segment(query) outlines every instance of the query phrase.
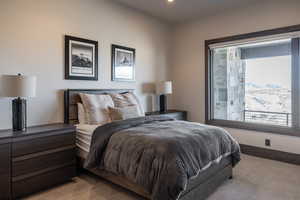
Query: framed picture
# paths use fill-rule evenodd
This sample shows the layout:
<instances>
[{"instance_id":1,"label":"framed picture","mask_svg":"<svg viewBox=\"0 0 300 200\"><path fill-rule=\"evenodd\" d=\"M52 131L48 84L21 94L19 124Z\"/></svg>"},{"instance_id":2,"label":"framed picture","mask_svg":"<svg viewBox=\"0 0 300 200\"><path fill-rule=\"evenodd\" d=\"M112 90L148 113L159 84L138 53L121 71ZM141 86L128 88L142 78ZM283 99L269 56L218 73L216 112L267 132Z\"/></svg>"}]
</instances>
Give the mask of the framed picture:
<instances>
[{"instance_id":1,"label":"framed picture","mask_svg":"<svg viewBox=\"0 0 300 200\"><path fill-rule=\"evenodd\" d=\"M66 35L65 38L65 79L78 80L93 80L98 81L98 42L90 40L74 37Z\"/></svg>"},{"instance_id":2,"label":"framed picture","mask_svg":"<svg viewBox=\"0 0 300 200\"><path fill-rule=\"evenodd\" d=\"M112 44L112 81L135 81L135 49L121 46Z\"/></svg>"}]
</instances>

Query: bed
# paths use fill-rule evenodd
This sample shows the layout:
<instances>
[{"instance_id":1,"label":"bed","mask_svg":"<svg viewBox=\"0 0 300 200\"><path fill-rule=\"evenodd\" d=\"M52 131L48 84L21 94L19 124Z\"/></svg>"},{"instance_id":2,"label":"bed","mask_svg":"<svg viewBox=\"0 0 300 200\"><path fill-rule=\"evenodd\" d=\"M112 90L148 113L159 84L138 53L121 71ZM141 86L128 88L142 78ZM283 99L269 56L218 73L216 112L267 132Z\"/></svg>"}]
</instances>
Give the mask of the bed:
<instances>
[{"instance_id":1,"label":"bed","mask_svg":"<svg viewBox=\"0 0 300 200\"><path fill-rule=\"evenodd\" d=\"M188 180L185 190L180 193L179 200L203 200L207 198L211 193L225 181L232 178L232 171L233 165L232 156L229 155L222 158L219 163L214 163L198 174L194 177ZM78 124L78 116L77 103L81 101L79 93L96 94L121 93L132 92L132 90L121 89L102 89L94 90L72 89L64 91L65 105L65 123ZM134 183L123 176L101 169L95 168L88 168L87 170L98 176L99 176L113 183L121 186L140 195L141 196L146 199L151 199L152 195L146 190L138 184ZM93 130L97 128L96 126L87 128L78 126L77 133L77 146L78 165L84 168L84 163L86 162L89 152Z\"/></svg>"}]
</instances>

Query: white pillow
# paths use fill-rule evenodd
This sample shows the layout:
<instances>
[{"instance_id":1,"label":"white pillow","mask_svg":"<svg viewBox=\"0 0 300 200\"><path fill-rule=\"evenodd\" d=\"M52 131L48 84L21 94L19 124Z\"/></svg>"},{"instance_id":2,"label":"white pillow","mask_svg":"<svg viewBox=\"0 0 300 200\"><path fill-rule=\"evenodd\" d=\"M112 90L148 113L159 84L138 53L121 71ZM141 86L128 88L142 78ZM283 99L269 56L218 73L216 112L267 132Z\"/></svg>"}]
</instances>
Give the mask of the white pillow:
<instances>
[{"instance_id":1,"label":"white pillow","mask_svg":"<svg viewBox=\"0 0 300 200\"><path fill-rule=\"evenodd\" d=\"M88 117L88 124L96 125L97 124L103 124L111 122L111 120L109 114L108 107L114 107L114 103L112 99L109 95L102 95L86 94L80 93L80 96L83 103L84 109L85 110Z\"/></svg>"},{"instance_id":2,"label":"white pillow","mask_svg":"<svg viewBox=\"0 0 300 200\"><path fill-rule=\"evenodd\" d=\"M78 118L79 124L88 124L88 118L87 114L84 109L84 107L82 103L77 103L78 111Z\"/></svg>"},{"instance_id":3,"label":"white pillow","mask_svg":"<svg viewBox=\"0 0 300 200\"><path fill-rule=\"evenodd\" d=\"M120 94L119 93L115 94L110 94L114 103L115 107L119 107L121 108L134 105L138 106L139 114L139 116L145 116L145 112L138 98L134 93L130 92L126 93Z\"/></svg>"}]
</instances>

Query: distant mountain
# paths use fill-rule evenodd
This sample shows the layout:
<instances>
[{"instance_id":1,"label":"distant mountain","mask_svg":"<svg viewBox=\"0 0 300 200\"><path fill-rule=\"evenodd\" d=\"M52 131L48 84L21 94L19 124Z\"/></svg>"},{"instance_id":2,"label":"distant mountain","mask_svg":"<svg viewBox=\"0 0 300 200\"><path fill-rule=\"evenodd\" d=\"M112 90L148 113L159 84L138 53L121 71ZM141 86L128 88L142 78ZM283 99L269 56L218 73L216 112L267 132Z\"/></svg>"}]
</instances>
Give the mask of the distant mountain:
<instances>
[{"instance_id":1,"label":"distant mountain","mask_svg":"<svg viewBox=\"0 0 300 200\"><path fill-rule=\"evenodd\" d=\"M266 87L269 88L275 88L273 89L281 88L281 86L274 84L267 84Z\"/></svg>"},{"instance_id":2,"label":"distant mountain","mask_svg":"<svg viewBox=\"0 0 300 200\"><path fill-rule=\"evenodd\" d=\"M253 88L260 88L262 87L258 85L250 82L248 82L244 85L246 85L246 87Z\"/></svg>"},{"instance_id":3,"label":"distant mountain","mask_svg":"<svg viewBox=\"0 0 300 200\"><path fill-rule=\"evenodd\" d=\"M246 83L246 95L245 104L246 110L264 111L271 112L275 112L290 113L291 111L291 90L275 84L268 84L264 86L262 86L252 83Z\"/></svg>"}]
</instances>

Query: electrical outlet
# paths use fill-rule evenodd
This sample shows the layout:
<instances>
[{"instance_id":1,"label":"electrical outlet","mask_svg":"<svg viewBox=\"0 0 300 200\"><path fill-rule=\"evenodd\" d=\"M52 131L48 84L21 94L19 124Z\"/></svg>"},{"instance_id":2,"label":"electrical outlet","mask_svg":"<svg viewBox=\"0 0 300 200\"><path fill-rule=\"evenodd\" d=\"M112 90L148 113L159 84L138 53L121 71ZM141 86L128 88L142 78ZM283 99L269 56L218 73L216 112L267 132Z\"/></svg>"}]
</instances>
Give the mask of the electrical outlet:
<instances>
[{"instance_id":1,"label":"electrical outlet","mask_svg":"<svg viewBox=\"0 0 300 200\"><path fill-rule=\"evenodd\" d=\"M271 140L270 139L266 139L265 142L265 146L271 146Z\"/></svg>"}]
</instances>

